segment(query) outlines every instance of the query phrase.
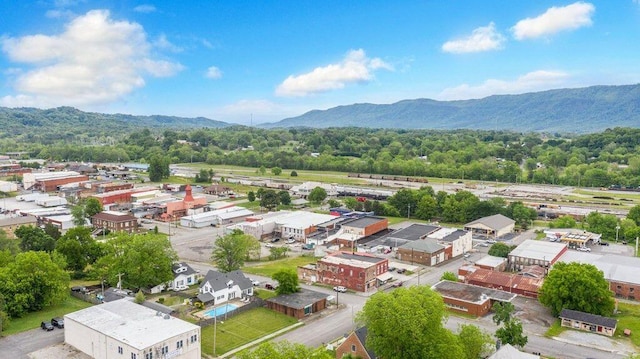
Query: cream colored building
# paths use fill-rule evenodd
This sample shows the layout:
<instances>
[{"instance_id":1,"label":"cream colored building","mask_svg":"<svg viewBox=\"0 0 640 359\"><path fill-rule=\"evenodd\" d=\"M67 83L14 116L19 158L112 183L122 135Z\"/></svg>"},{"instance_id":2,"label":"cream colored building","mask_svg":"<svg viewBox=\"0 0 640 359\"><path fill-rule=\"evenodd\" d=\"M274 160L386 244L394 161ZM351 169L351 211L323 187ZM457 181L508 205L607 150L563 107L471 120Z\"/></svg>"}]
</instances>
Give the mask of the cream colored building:
<instances>
[{"instance_id":1,"label":"cream colored building","mask_svg":"<svg viewBox=\"0 0 640 359\"><path fill-rule=\"evenodd\" d=\"M93 358L102 359L201 359L201 330L199 326L187 322L161 313L137 304L127 298L94 306L68 314L64 316L65 326L64 332L65 342Z\"/></svg>"}]
</instances>

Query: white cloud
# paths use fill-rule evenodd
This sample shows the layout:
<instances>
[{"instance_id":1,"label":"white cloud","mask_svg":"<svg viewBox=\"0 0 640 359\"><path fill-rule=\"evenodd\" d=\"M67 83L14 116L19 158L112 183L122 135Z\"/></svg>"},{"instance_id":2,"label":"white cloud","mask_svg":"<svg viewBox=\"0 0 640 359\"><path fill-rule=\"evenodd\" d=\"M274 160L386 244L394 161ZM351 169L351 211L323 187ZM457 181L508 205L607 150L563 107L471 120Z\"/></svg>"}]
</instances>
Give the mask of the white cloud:
<instances>
[{"instance_id":1,"label":"white cloud","mask_svg":"<svg viewBox=\"0 0 640 359\"><path fill-rule=\"evenodd\" d=\"M150 4L145 4L137 6L133 9L135 12L144 13L151 13L156 11L157 10L156 7Z\"/></svg>"},{"instance_id":2,"label":"white cloud","mask_svg":"<svg viewBox=\"0 0 640 359\"><path fill-rule=\"evenodd\" d=\"M207 70L205 77L212 79L218 79L222 77L222 73L220 69L215 66L212 66L207 69Z\"/></svg>"},{"instance_id":3,"label":"white cloud","mask_svg":"<svg viewBox=\"0 0 640 359\"><path fill-rule=\"evenodd\" d=\"M48 18L67 18L69 19L74 17L77 15L72 11L68 10L64 10L54 9L55 10L50 10L46 11L45 16Z\"/></svg>"},{"instance_id":4,"label":"white cloud","mask_svg":"<svg viewBox=\"0 0 640 359\"><path fill-rule=\"evenodd\" d=\"M487 26L474 29L470 35L466 37L445 42L442 46L442 51L445 52L458 54L463 53L481 52L502 49L503 45L506 40L504 36L497 31L494 23L492 22Z\"/></svg>"},{"instance_id":5,"label":"white cloud","mask_svg":"<svg viewBox=\"0 0 640 359\"><path fill-rule=\"evenodd\" d=\"M547 35L551 35L566 30L574 30L583 27L592 25L592 20L591 18L595 11L595 5L583 2L578 2L562 7L551 7L543 14L534 18L527 18L520 21L511 29L515 39L520 40L531 38L535 38Z\"/></svg>"},{"instance_id":6,"label":"white cloud","mask_svg":"<svg viewBox=\"0 0 640 359\"><path fill-rule=\"evenodd\" d=\"M493 95L504 94L515 94L540 91L556 88L566 82L570 76L567 73L559 71L554 71L540 70L528 73L512 81L507 81L494 79L490 79L477 86L473 86L466 84L451 88L446 89L439 94L438 99L443 100L457 100L482 98Z\"/></svg>"},{"instance_id":7,"label":"white cloud","mask_svg":"<svg viewBox=\"0 0 640 359\"><path fill-rule=\"evenodd\" d=\"M12 84L18 94L4 97L0 104L15 106L25 105L43 107L65 105L94 105L103 104L119 100L145 84L143 76L147 74L159 77L171 76L183 69L182 65L168 61L152 59L149 54L151 46L148 42L143 28L137 23L111 20L108 10L94 10L72 20L59 35L33 35L16 38L5 38L1 40L2 49L12 61L29 65L21 72L16 74L11 78Z\"/></svg>"},{"instance_id":8,"label":"white cloud","mask_svg":"<svg viewBox=\"0 0 640 359\"><path fill-rule=\"evenodd\" d=\"M165 34L161 34L159 37L154 40L153 45L157 48L164 50L167 50L176 53L182 52L184 50L180 47L175 45L168 40Z\"/></svg>"},{"instance_id":9,"label":"white cloud","mask_svg":"<svg viewBox=\"0 0 640 359\"><path fill-rule=\"evenodd\" d=\"M306 96L311 94L324 92L344 88L347 84L354 83L363 83L373 80L373 70L385 69L393 72L393 67L382 60L378 58L371 59L367 57L364 50L360 49L358 50L351 50L341 62L336 64L332 64L322 67L318 67L308 73L295 76L292 75L286 78L276 89L276 95L281 96Z\"/></svg>"}]
</instances>

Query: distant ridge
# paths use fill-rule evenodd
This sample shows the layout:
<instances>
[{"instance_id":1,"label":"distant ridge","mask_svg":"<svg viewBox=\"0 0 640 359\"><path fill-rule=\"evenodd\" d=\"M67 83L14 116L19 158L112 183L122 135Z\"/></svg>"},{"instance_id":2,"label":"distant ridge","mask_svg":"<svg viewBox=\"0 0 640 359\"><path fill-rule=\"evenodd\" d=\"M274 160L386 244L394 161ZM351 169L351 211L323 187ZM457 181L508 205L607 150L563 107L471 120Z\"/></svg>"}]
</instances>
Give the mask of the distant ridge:
<instances>
[{"instance_id":1,"label":"distant ridge","mask_svg":"<svg viewBox=\"0 0 640 359\"><path fill-rule=\"evenodd\" d=\"M570 89L560 89L515 95L495 95L481 99L450 101L439 101L427 99L404 100L391 104L357 104L334 107L326 110L314 110L299 116L285 119L274 123L263 124L259 127L270 128L310 127L315 128L342 127L358 127L404 129L466 129L509 130L521 132L558 132L581 133L598 132L607 128L620 127L640 127L640 84L616 86L598 86Z\"/></svg>"}]
</instances>

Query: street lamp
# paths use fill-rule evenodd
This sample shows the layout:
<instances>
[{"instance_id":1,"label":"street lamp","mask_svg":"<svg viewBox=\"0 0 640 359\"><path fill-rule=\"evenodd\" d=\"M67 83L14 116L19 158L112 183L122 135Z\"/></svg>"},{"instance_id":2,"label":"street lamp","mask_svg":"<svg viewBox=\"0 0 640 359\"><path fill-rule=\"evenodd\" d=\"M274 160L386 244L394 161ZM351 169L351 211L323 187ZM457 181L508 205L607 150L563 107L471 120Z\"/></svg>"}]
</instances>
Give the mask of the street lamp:
<instances>
[{"instance_id":1,"label":"street lamp","mask_svg":"<svg viewBox=\"0 0 640 359\"><path fill-rule=\"evenodd\" d=\"M616 244L618 241L619 235L619 231L621 227L618 224L616 227Z\"/></svg>"}]
</instances>

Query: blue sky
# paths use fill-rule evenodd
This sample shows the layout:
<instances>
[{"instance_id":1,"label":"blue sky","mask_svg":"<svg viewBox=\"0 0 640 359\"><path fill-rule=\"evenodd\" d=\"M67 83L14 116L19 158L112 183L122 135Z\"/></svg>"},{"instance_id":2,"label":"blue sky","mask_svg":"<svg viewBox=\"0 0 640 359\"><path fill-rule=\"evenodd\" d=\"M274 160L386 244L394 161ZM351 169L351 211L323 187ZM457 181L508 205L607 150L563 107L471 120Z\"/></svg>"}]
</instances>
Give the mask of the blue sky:
<instances>
[{"instance_id":1,"label":"blue sky","mask_svg":"<svg viewBox=\"0 0 640 359\"><path fill-rule=\"evenodd\" d=\"M445 100L480 98L496 94L514 94L558 88L640 83L640 0L566 1L525 0L519 1L426 1L332 1L258 1L158 1L27 0L5 1L0 9L0 106L46 108L70 105L86 111L145 115L156 114L192 117L202 116L222 121L246 124L272 122L312 110L356 103L391 103L405 99L426 98Z\"/></svg>"}]
</instances>

